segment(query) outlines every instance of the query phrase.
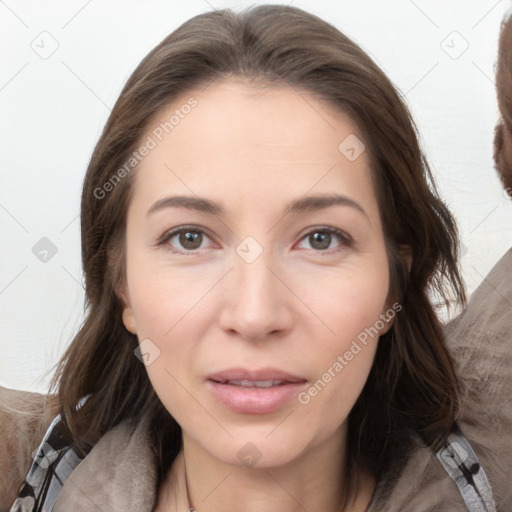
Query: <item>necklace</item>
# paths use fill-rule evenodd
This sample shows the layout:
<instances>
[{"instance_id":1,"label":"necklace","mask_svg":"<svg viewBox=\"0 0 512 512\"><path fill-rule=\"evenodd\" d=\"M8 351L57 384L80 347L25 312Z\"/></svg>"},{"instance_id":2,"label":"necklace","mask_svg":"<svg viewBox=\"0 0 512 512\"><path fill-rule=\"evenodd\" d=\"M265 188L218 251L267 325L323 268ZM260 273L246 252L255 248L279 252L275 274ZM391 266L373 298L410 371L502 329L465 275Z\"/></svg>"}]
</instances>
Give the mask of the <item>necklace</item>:
<instances>
[{"instance_id":1,"label":"necklace","mask_svg":"<svg viewBox=\"0 0 512 512\"><path fill-rule=\"evenodd\" d=\"M188 487L188 481L186 467L185 458L183 457L184 472L185 478L185 489L188 506L187 512L198 512L195 508L190 506L190 497Z\"/></svg>"}]
</instances>

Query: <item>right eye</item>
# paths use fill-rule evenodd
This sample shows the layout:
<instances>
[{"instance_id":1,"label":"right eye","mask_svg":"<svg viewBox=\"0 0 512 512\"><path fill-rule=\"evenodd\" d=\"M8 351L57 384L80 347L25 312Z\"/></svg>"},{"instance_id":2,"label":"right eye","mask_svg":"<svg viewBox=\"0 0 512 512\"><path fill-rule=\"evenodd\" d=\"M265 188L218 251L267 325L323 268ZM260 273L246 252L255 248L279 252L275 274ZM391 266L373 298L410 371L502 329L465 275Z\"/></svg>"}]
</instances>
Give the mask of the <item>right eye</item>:
<instances>
[{"instance_id":1,"label":"right eye","mask_svg":"<svg viewBox=\"0 0 512 512\"><path fill-rule=\"evenodd\" d=\"M159 240L158 245L164 245L169 246L171 251L180 254L187 254L192 255L200 249L204 249L203 242L209 238L203 230L195 226L183 227L175 228L165 233Z\"/></svg>"}]
</instances>

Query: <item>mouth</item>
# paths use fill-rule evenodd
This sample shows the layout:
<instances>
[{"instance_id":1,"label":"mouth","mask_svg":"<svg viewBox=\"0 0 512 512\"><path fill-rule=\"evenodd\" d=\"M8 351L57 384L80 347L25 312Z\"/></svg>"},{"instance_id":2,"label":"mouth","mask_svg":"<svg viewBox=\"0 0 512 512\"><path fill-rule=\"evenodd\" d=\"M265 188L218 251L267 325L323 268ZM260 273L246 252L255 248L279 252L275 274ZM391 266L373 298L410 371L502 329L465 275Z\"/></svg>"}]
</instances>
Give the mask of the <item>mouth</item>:
<instances>
[{"instance_id":1,"label":"mouth","mask_svg":"<svg viewBox=\"0 0 512 512\"><path fill-rule=\"evenodd\" d=\"M243 386L271 387L277 385L281 385L284 383L290 383L305 382L306 378L275 368L268 367L266 368L252 370L243 368L234 368L225 370L209 375L207 379L223 384L228 383L232 385Z\"/></svg>"},{"instance_id":2,"label":"mouth","mask_svg":"<svg viewBox=\"0 0 512 512\"><path fill-rule=\"evenodd\" d=\"M254 371L239 368L217 373L209 376L206 382L207 386L218 402L236 412L246 414L267 414L281 409L295 396L302 390L307 383L306 379L275 369L266 369Z\"/></svg>"},{"instance_id":3,"label":"mouth","mask_svg":"<svg viewBox=\"0 0 512 512\"><path fill-rule=\"evenodd\" d=\"M210 379L214 382L221 384L243 387L248 388L267 388L284 385L292 383L291 381L279 380L262 380L258 381L244 380L218 380Z\"/></svg>"}]
</instances>

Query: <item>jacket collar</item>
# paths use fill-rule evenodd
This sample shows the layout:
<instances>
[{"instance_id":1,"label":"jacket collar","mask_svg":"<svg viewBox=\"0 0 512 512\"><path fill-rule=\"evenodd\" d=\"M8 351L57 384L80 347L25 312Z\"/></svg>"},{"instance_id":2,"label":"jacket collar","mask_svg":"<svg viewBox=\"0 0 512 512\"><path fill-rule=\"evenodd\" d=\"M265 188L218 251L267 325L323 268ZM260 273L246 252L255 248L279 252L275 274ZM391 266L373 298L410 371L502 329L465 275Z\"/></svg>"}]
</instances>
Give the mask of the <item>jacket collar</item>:
<instances>
[{"instance_id":1,"label":"jacket collar","mask_svg":"<svg viewBox=\"0 0 512 512\"><path fill-rule=\"evenodd\" d=\"M54 508L54 512L77 512L94 510L105 512L124 512L128 510L136 510L142 512L150 512L154 510L158 499L156 460L150 442L147 420L143 420L139 425L135 426L129 422L122 422L104 435L72 473L64 485ZM177 511L183 512L189 509L185 481L183 452L181 451L175 460L171 469L173 481L173 500Z\"/></svg>"}]
</instances>

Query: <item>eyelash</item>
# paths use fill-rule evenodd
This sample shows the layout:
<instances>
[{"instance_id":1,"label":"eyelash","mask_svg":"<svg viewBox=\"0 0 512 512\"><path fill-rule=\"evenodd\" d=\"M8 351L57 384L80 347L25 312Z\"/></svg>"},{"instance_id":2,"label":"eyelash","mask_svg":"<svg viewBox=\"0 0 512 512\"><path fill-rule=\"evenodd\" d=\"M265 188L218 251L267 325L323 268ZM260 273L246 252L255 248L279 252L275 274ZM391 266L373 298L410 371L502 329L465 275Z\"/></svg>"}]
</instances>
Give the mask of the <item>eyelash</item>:
<instances>
[{"instance_id":1,"label":"eyelash","mask_svg":"<svg viewBox=\"0 0 512 512\"><path fill-rule=\"evenodd\" d=\"M353 241L351 237L343 231L330 227L325 226L313 228L302 236L301 241L315 233L327 233L339 237L341 244L340 248L322 250L308 249L316 253L328 255L339 252L348 247L350 247ZM157 245L161 246L165 244L175 236L185 232L201 233L211 239L212 237L202 229L196 226L184 226L165 232L158 240ZM198 253L199 249L185 251L181 251L173 248L169 245L170 249L173 253L192 256Z\"/></svg>"}]
</instances>

